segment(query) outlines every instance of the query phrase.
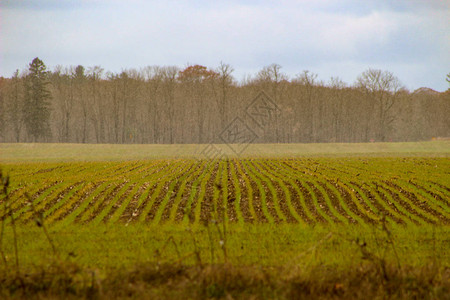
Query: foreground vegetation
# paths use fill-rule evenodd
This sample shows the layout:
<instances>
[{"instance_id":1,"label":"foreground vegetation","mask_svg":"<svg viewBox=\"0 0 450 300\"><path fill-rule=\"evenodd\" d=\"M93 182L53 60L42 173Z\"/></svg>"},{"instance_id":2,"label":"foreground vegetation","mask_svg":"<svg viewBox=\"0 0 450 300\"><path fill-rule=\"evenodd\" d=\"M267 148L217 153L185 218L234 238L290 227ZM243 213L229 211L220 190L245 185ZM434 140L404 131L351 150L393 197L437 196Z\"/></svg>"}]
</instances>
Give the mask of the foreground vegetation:
<instances>
[{"instance_id":1,"label":"foreground vegetation","mask_svg":"<svg viewBox=\"0 0 450 300\"><path fill-rule=\"evenodd\" d=\"M441 226L427 226L389 227L385 229L380 225L364 229L358 226L340 226L264 225L228 226L223 236L222 226L211 224L194 229L186 227L165 225L155 228L137 224L129 225L74 226L61 230L50 229L50 236L56 249L55 254L41 227L18 226L20 271L16 273L14 264L13 237L11 230L6 231L4 246L9 266L0 273L2 297L34 297L44 296L100 298L129 297L172 298L186 299L219 297L248 298L253 296L259 299L266 298L297 299L302 297L323 298L337 297L348 298L377 298L392 297L397 298L444 299L450 291L449 281L450 277L448 242L449 229Z\"/></svg>"},{"instance_id":2,"label":"foreground vegetation","mask_svg":"<svg viewBox=\"0 0 450 300\"><path fill-rule=\"evenodd\" d=\"M16 157L8 153L10 145L3 146L1 213L2 217L1 238L0 298L72 297L77 298L230 298L397 298L444 299L450 292L449 226L450 220L450 160L444 147L435 153L412 143L400 145L387 144L385 153L369 153L367 145L355 146L353 154L338 153L312 156L299 146L289 145L297 155L260 156L234 157L213 161L187 155L183 158L151 152L153 159L136 160L143 150L140 146L111 146L108 161L100 161L97 154L82 155L73 150L61 158L56 155L46 161L33 162L33 154L18 151ZM49 145L47 149L49 158L66 146ZM119 147L127 147L129 160L120 159ZM401 147L402 153L390 153L391 147ZM37 150L42 152L46 145L35 145ZM95 148L101 153L103 146L86 145Z\"/></svg>"}]
</instances>

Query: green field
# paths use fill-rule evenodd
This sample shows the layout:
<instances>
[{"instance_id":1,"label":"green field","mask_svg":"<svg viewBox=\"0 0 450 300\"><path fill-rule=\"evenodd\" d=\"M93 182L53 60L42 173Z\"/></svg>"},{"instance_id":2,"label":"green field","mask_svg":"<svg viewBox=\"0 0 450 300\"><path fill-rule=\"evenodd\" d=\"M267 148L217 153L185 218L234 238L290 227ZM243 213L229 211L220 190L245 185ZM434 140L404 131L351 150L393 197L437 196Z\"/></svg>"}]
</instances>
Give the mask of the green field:
<instances>
[{"instance_id":1,"label":"green field","mask_svg":"<svg viewBox=\"0 0 450 300\"><path fill-rule=\"evenodd\" d=\"M223 145L217 146L228 156L219 160L209 160L201 155L203 145L86 145L64 144L0 144L0 161L3 174L10 174L7 198L3 194L0 208L3 216L1 293L2 297L149 298L267 298L286 299L310 297L317 298L442 298L450 294L450 141L415 143L251 145L238 157Z\"/></svg>"},{"instance_id":2,"label":"green field","mask_svg":"<svg viewBox=\"0 0 450 300\"><path fill-rule=\"evenodd\" d=\"M197 159L203 157L202 152L206 146L197 144L170 145L164 144L160 145L122 144L42 144L37 143L33 144L12 144L2 143L0 147L0 163L17 162L62 162L97 161L118 161L183 158ZM428 141L426 142L379 143L344 143L312 144L251 144L238 155L228 146L223 144L216 145L228 158L254 158L258 157L271 158L284 157L288 158L299 157L319 157L378 156L397 157L403 156L432 157L450 157L450 141ZM236 149L235 145L230 146Z\"/></svg>"}]
</instances>

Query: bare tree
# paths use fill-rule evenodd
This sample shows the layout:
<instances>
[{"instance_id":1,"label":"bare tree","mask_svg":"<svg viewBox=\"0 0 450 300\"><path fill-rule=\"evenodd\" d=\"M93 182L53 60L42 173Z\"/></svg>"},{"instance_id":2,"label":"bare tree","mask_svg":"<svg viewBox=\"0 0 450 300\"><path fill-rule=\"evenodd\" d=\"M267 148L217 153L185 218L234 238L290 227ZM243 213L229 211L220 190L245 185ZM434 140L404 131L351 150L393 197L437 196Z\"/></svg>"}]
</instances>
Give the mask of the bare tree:
<instances>
[{"instance_id":1,"label":"bare tree","mask_svg":"<svg viewBox=\"0 0 450 300\"><path fill-rule=\"evenodd\" d=\"M121 143L127 143L132 139L135 134L132 124L134 123L135 119L135 109L139 92L139 86L138 82L142 79L139 74L136 70L127 70L129 71L124 71L119 75L118 82L120 86L120 99L122 114L122 122L121 126L122 128Z\"/></svg>"},{"instance_id":2,"label":"bare tree","mask_svg":"<svg viewBox=\"0 0 450 300\"><path fill-rule=\"evenodd\" d=\"M73 112L73 108L75 100L74 97L74 91L75 87L74 78L76 69L72 67L68 68L64 68L61 66L57 66L54 71L51 75L51 83L55 90L54 101L58 108L60 119L58 123L60 124L58 130L59 142L70 142L70 123Z\"/></svg>"},{"instance_id":3,"label":"bare tree","mask_svg":"<svg viewBox=\"0 0 450 300\"><path fill-rule=\"evenodd\" d=\"M332 100L331 98L332 103L331 108L332 106L333 125L334 129L334 141L342 142L342 120L344 101L344 96L343 89L346 88L346 84L338 77L331 77L330 82L330 86L332 94Z\"/></svg>"},{"instance_id":4,"label":"bare tree","mask_svg":"<svg viewBox=\"0 0 450 300\"><path fill-rule=\"evenodd\" d=\"M166 107L167 111L167 117L169 121L169 143L174 143L175 119L175 96L176 80L179 70L176 66L167 66L162 68L163 88L163 93L164 103Z\"/></svg>"},{"instance_id":5,"label":"bare tree","mask_svg":"<svg viewBox=\"0 0 450 300\"><path fill-rule=\"evenodd\" d=\"M281 83L287 80L288 76L281 72L281 66L277 64L271 64L271 65L263 67L263 69L259 71L256 78L256 82L260 85L271 95L273 100L277 103L278 107L280 105L282 95L281 90ZM278 116L276 113L274 116L273 124L275 128L268 127L264 128L266 137L267 135L269 139L275 142L280 142L280 126Z\"/></svg>"},{"instance_id":6,"label":"bare tree","mask_svg":"<svg viewBox=\"0 0 450 300\"><path fill-rule=\"evenodd\" d=\"M80 107L82 111L81 117L82 135L82 143L86 143L88 135L88 116L91 106L89 102L86 94L84 90L86 84L87 78L85 74L85 68L79 64L78 66L71 70L69 82L70 82L70 88L72 91L70 97L75 100ZM72 105L71 103L67 105Z\"/></svg>"},{"instance_id":7,"label":"bare tree","mask_svg":"<svg viewBox=\"0 0 450 300\"><path fill-rule=\"evenodd\" d=\"M316 98L317 92L315 87L317 80L318 75L307 70L305 70L295 78L294 82L298 83L304 88L305 92L304 96L306 101L302 101L301 107L300 108L305 120L304 125L306 135L305 137L307 142L312 142L316 139L314 135L315 131L315 127L314 108L313 104Z\"/></svg>"},{"instance_id":8,"label":"bare tree","mask_svg":"<svg viewBox=\"0 0 450 300\"><path fill-rule=\"evenodd\" d=\"M89 67L87 77L80 69L78 73L76 82L77 86L79 100L82 104L83 126L83 131L82 140L84 144L87 140L88 135L87 130L88 110L90 105L90 118L94 125L95 136L97 143L105 142L105 126L106 111L104 111L104 106L100 97L100 83L104 70L104 69L99 66ZM87 84L83 84L86 80L89 90L85 92L83 88Z\"/></svg>"},{"instance_id":9,"label":"bare tree","mask_svg":"<svg viewBox=\"0 0 450 300\"><path fill-rule=\"evenodd\" d=\"M147 94L145 101L146 109L148 118L147 123L148 131L153 133L151 142L156 144L159 140L160 130L160 122L159 117L160 115L158 103L158 93L161 87L162 83L163 74L162 69L158 66L149 66L143 69L145 83Z\"/></svg>"},{"instance_id":10,"label":"bare tree","mask_svg":"<svg viewBox=\"0 0 450 300\"><path fill-rule=\"evenodd\" d=\"M316 79L318 75L305 71L290 81L281 71L281 67L275 64L264 67L254 78L249 77L238 84L232 80L233 68L222 62L219 67L213 70L200 65L190 66L180 72L176 67L148 67L139 71L129 70L117 74L109 73L103 77L103 69L97 66L85 70L82 66L66 68L58 67L49 79L48 91L52 98L44 110L52 112L45 125L54 135L45 137L41 136L35 139L54 142L141 143L198 143L218 141L217 135L225 126L231 108L234 107L243 114L255 95L263 89L273 99L280 110L280 118L271 120L271 125L257 131L261 142L363 142L372 139L401 141L429 139L436 136L450 136L450 124L448 116L450 108L450 91L441 93L428 88L420 88L413 93L403 90L392 73L369 69L361 75L355 85L347 86L339 78L333 78L326 86ZM25 99L30 100L30 79L28 71L21 75L17 72L10 78L0 78L0 137L2 142L18 142L30 140L34 135L25 126ZM40 110L36 115L28 113L29 119L39 117Z\"/></svg>"},{"instance_id":11,"label":"bare tree","mask_svg":"<svg viewBox=\"0 0 450 300\"><path fill-rule=\"evenodd\" d=\"M395 119L395 115L389 113L398 98L400 90L402 89L400 82L391 72L374 69L368 69L359 76L356 84L363 92L369 96L372 101L376 104L378 112L378 139L381 141L385 141L387 132L390 126Z\"/></svg>"},{"instance_id":12,"label":"bare tree","mask_svg":"<svg viewBox=\"0 0 450 300\"><path fill-rule=\"evenodd\" d=\"M20 141L20 136L23 126L24 122L23 115L23 96L23 83L19 75L19 70L15 70L13 77L12 75L11 85L9 91L7 95L6 106L8 116L5 118L10 126L12 126L14 137L15 135L15 141L18 142Z\"/></svg>"},{"instance_id":13,"label":"bare tree","mask_svg":"<svg viewBox=\"0 0 450 300\"><path fill-rule=\"evenodd\" d=\"M228 94L233 81L232 72L235 70L228 64L224 64L222 61L216 71L219 75L220 93L220 97L216 97L219 112L220 120L220 127L223 128L225 127L225 122L228 116L227 106L228 100Z\"/></svg>"},{"instance_id":14,"label":"bare tree","mask_svg":"<svg viewBox=\"0 0 450 300\"><path fill-rule=\"evenodd\" d=\"M257 77L257 81L259 81L267 84L271 87L269 91L272 95L273 98L276 102L279 98L279 87L281 82L288 79L287 75L281 72L281 66L277 64L272 64L270 65L265 67L260 71L258 73Z\"/></svg>"}]
</instances>

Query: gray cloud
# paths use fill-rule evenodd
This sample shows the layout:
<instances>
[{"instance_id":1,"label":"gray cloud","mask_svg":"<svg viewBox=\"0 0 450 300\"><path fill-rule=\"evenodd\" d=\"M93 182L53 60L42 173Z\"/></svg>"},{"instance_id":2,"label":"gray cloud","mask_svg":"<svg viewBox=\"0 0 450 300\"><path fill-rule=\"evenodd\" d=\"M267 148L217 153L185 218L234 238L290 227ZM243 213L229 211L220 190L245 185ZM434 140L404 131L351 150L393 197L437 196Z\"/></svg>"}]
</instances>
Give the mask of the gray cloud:
<instances>
[{"instance_id":1,"label":"gray cloud","mask_svg":"<svg viewBox=\"0 0 450 300\"><path fill-rule=\"evenodd\" d=\"M449 6L447 1L364 1L364 6L357 0L285 1L140 1L136 0L32 1L2 1L0 16L1 35L0 54L0 75L10 76L16 68L24 68L34 57L39 56L48 66L82 64L87 66L101 64L105 69L117 72L124 68L166 64L183 66L187 63L198 63L213 67L222 61L232 64L236 70L235 75L239 80L244 74L253 73L264 66L275 62L283 66L283 70L292 76L306 69L319 73L319 77L325 80L331 76L339 76L349 83L353 82L357 75L369 67L376 67L393 71L411 90L425 85L441 91L446 89L445 75L450 71L450 42L446 34L449 27Z\"/></svg>"},{"instance_id":2,"label":"gray cloud","mask_svg":"<svg viewBox=\"0 0 450 300\"><path fill-rule=\"evenodd\" d=\"M65 10L76 9L82 7L90 6L92 5L99 4L102 2L93 0L92 1L86 0L82 1L78 0L2 0L1 7L5 9L26 10L36 11L51 10Z\"/></svg>"}]
</instances>

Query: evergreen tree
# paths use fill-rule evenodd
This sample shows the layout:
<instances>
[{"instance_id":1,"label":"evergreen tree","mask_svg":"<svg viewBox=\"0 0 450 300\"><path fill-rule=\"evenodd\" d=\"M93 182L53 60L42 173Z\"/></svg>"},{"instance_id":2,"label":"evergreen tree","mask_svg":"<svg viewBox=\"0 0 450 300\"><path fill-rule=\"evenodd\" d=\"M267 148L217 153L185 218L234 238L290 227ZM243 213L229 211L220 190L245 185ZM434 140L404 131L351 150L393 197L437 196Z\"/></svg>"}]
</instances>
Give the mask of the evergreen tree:
<instances>
[{"instance_id":1,"label":"evergreen tree","mask_svg":"<svg viewBox=\"0 0 450 300\"><path fill-rule=\"evenodd\" d=\"M50 103L51 95L47 87L49 83L48 78L48 73L45 65L37 56L29 65L29 73L26 77L25 82L24 117L24 121L28 134L32 137L34 142L37 142L39 138L45 138L51 136L49 120L50 122Z\"/></svg>"}]
</instances>

